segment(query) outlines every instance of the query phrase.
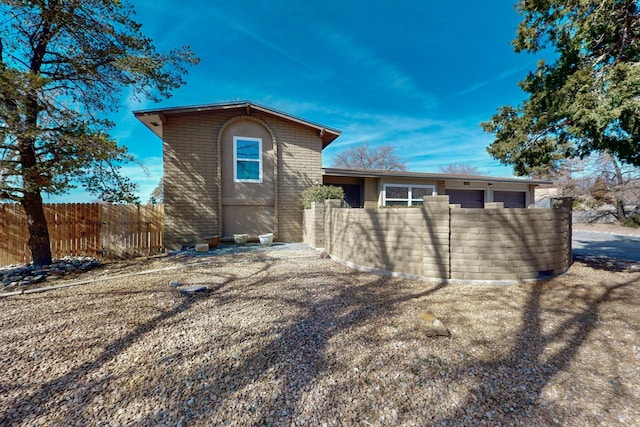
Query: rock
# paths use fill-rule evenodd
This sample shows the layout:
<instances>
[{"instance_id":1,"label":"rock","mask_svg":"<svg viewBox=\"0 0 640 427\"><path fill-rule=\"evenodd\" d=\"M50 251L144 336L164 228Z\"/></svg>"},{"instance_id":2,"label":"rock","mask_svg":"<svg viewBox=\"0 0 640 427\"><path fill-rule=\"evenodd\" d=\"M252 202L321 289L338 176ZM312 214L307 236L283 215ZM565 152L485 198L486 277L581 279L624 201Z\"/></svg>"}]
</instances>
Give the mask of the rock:
<instances>
[{"instance_id":1,"label":"rock","mask_svg":"<svg viewBox=\"0 0 640 427\"><path fill-rule=\"evenodd\" d=\"M41 274L39 275L33 276L32 282L35 283L39 283L45 280L46 276L47 275Z\"/></svg>"},{"instance_id":2,"label":"rock","mask_svg":"<svg viewBox=\"0 0 640 427\"><path fill-rule=\"evenodd\" d=\"M427 336L450 336L451 334L441 321L435 317L433 313L429 311L424 311L417 315L419 327L424 331Z\"/></svg>"},{"instance_id":3,"label":"rock","mask_svg":"<svg viewBox=\"0 0 640 427\"><path fill-rule=\"evenodd\" d=\"M195 247L195 251L198 252L207 252L209 249L209 245L207 244L196 244Z\"/></svg>"},{"instance_id":4,"label":"rock","mask_svg":"<svg viewBox=\"0 0 640 427\"><path fill-rule=\"evenodd\" d=\"M180 285L181 284L177 281L173 280L169 282L169 286L175 288L179 287Z\"/></svg>"},{"instance_id":5,"label":"rock","mask_svg":"<svg viewBox=\"0 0 640 427\"><path fill-rule=\"evenodd\" d=\"M208 290L207 286L203 285L195 285L197 286L192 286L181 289L180 290L181 293L187 295L191 295L202 292Z\"/></svg>"}]
</instances>

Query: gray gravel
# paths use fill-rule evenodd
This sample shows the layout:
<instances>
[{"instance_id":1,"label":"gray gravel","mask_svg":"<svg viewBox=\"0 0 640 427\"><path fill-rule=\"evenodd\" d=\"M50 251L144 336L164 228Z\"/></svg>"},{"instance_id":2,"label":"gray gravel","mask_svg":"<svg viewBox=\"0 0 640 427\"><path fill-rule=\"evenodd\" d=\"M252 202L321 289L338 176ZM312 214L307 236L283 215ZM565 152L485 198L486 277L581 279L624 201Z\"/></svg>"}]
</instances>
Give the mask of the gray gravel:
<instances>
[{"instance_id":1,"label":"gray gravel","mask_svg":"<svg viewBox=\"0 0 640 427\"><path fill-rule=\"evenodd\" d=\"M350 270L304 247L247 252L204 257L170 257L127 266L106 266L87 275L104 276L104 281L84 286L0 299L0 425L144 425L310 425L415 426L434 425L640 425L640 355L639 340L640 272L629 270L610 272L604 265L575 263L569 274L548 282L516 286L478 286L448 285L382 277ZM418 314L428 310L441 319L452 335L445 338L428 338L417 320ZM207 286L206 292L182 296L180 286ZM134 268L156 270L153 274L116 278Z\"/></svg>"}]
</instances>

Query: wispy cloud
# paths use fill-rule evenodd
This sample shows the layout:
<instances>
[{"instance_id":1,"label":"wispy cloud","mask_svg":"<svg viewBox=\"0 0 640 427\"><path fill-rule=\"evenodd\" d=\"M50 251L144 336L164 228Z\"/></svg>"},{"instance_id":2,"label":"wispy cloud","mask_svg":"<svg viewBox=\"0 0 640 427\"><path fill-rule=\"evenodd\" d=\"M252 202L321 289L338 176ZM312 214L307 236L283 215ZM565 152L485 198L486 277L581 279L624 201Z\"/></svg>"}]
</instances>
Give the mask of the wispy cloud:
<instances>
[{"instance_id":1,"label":"wispy cloud","mask_svg":"<svg viewBox=\"0 0 640 427\"><path fill-rule=\"evenodd\" d=\"M437 172L440 168L453 163L462 163L476 166L488 175L505 176L512 176L512 170L500 164L489 156L485 148L493 141L475 122L460 120L437 120L426 117L415 117L400 115L387 115L375 113L351 113L344 111L339 115L344 121L343 134L323 152L323 166L330 166L336 154L351 147L367 142L373 147L385 145L393 146L397 155L405 162L410 170L421 172Z\"/></svg>"},{"instance_id":2,"label":"wispy cloud","mask_svg":"<svg viewBox=\"0 0 640 427\"><path fill-rule=\"evenodd\" d=\"M335 29L322 26L317 26L311 30L315 35L319 46L324 46L324 50L329 54L334 57L332 62L342 66L333 70L333 78L346 83L364 92L374 92L380 96L393 94L398 98L417 100L427 107L434 105L435 97L430 93L425 91L417 85L412 76L399 65L377 53L375 49Z\"/></svg>"},{"instance_id":3,"label":"wispy cloud","mask_svg":"<svg viewBox=\"0 0 640 427\"><path fill-rule=\"evenodd\" d=\"M528 63L528 64L521 66L508 69L499 74L494 78L485 80L474 84L462 90L455 93L439 102L441 104L445 103L456 98L462 97L471 94L484 87L501 81L511 77L514 75L522 74L526 70L532 69L535 65L534 63Z\"/></svg>"},{"instance_id":4,"label":"wispy cloud","mask_svg":"<svg viewBox=\"0 0 640 427\"><path fill-rule=\"evenodd\" d=\"M306 62L300 59L300 57L293 52L283 47L286 43L280 43L273 38L269 38L264 35L265 34L255 30L258 24L254 21L247 23L233 18L227 15L221 14L216 8L208 7L207 14L215 18L218 23L228 27L240 34L249 38L263 46L305 69L312 71L316 69L315 65Z\"/></svg>"}]
</instances>

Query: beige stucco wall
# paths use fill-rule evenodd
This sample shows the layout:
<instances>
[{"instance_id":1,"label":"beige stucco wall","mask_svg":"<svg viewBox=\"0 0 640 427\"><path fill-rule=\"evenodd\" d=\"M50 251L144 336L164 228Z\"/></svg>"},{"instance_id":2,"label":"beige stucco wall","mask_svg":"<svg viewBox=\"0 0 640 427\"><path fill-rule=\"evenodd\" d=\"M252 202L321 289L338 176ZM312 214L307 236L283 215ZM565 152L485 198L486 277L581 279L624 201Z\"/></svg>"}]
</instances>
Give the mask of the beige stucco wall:
<instances>
[{"instance_id":1,"label":"beige stucco wall","mask_svg":"<svg viewBox=\"0 0 640 427\"><path fill-rule=\"evenodd\" d=\"M233 201L224 205L225 209L237 205L238 217L247 212L254 217L245 227L256 222L272 225L278 239L282 241L302 241L302 206L300 200L301 192L321 177L321 156L322 142L317 130L256 111L250 117L227 111L218 111L214 113L194 113L183 115L171 115L164 118L163 129L165 223L167 249L177 249L182 245L202 242L205 237L223 234L223 198L230 194ZM274 162L274 167L267 163L263 166L273 168L272 193L257 195L252 191L238 187L235 194L223 191L221 175L223 170L222 147L218 147L218 141L224 141L225 135L240 132L260 130L260 126L273 138L273 157L268 160ZM257 199L243 196L245 190ZM244 224L240 223L235 225L241 230ZM234 131L235 124L241 128Z\"/></svg>"},{"instance_id":2,"label":"beige stucco wall","mask_svg":"<svg viewBox=\"0 0 640 427\"><path fill-rule=\"evenodd\" d=\"M425 197L424 208L341 209L328 207L325 217L325 249L332 257L361 268L439 279L497 281L517 281L564 273L571 265L571 202L564 199L552 209L503 209L501 203L491 203L484 209L461 209L448 204L448 196Z\"/></svg>"}]
</instances>

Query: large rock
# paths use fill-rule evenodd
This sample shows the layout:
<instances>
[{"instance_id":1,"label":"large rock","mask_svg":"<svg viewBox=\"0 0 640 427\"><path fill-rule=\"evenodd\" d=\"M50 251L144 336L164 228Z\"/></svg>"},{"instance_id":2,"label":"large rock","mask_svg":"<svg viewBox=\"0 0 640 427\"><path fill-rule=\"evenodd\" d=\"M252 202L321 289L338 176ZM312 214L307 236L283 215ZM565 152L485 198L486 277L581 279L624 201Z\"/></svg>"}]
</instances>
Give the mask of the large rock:
<instances>
[{"instance_id":1,"label":"large rock","mask_svg":"<svg viewBox=\"0 0 640 427\"><path fill-rule=\"evenodd\" d=\"M435 317L433 313L429 311L425 311L417 314L418 325L423 332L428 336L450 336L451 334L441 321Z\"/></svg>"}]
</instances>

